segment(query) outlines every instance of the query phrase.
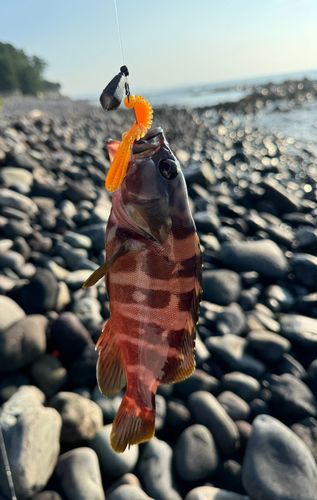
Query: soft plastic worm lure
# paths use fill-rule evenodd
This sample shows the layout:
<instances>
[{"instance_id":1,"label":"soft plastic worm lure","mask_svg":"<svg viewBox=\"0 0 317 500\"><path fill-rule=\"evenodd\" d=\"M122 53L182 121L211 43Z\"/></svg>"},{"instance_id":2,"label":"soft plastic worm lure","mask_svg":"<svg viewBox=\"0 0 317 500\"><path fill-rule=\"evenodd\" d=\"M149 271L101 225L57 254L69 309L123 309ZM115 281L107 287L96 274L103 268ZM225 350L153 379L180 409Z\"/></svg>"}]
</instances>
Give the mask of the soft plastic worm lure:
<instances>
[{"instance_id":1,"label":"soft plastic worm lure","mask_svg":"<svg viewBox=\"0 0 317 500\"><path fill-rule=\"evenodd\" d=\"M120 144L107 176L106 183L106 189L109 191L116 191L121 185L127 170L131 154L131 148L135 140L138 140L144 137L147 131L151 128L153 115L153 109L149 102L144 97L136 95L131 95L126 97L124 103L127 108L134 108L136 116L136 121L129 131L125 132L122 136L122 141Z\"/></svg>"}]
</instances>

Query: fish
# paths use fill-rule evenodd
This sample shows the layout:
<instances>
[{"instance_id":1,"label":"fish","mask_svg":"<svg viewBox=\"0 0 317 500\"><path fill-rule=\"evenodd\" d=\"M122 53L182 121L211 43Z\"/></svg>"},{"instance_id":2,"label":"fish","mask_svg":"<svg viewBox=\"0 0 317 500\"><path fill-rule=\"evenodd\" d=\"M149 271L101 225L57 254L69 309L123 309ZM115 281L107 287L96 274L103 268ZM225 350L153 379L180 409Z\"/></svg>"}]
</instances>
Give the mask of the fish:
<instances>
[{"instance_id":1,"label":"fish","mask_svg":"<svg viewBox=\"0 0 317 500\"><path fill-rule=\"evenodd\" d=\"M97 378L100 390L106 397L113 397L126 387L126 391L112 426L111 445L114 451L121 453L130 445L142 443L152 438L155 432L155 396L159 385L179 382L190 376L195 368L195 343L196 329L202 292L202 255L199 240L189 206L185 180L179 163L168 145L162 128L158 127L146 133L145 137L133 143L133 158L130 162L121 186L113 193L111 214L108 221L106 235L106 263L89 277L84 287L88 288L106 274L106 285L110 301L110 315L96 346L100 350L97 365ZM114 159L120 146L119 141L109 141L108 146L110 159Z\"/></svg>"}]
</instances>

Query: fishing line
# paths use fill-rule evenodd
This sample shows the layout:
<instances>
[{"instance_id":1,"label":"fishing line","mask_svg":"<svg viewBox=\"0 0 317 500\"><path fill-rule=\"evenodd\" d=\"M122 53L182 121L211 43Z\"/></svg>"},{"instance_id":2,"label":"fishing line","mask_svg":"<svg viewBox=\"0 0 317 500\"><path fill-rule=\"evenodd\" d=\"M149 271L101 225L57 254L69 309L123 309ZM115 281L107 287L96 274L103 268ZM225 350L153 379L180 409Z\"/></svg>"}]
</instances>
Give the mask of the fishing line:
<instances>
[{"instance_id":1,"label":"fishing line","mask_svg":"<svg viewBox=\"0 0 317 500\"><path fill-rule=\"evenodd\" d=\"M119 19L117 5L117 0L114 0L114 5L116 17L118 35L120 48L122 61L122 64L125 65L124 58L123 47L121 33ZM129 84L127 79L126 77L126 82L125 86L126 94L128 98L128 102L129 101L130 93L130 89ZM135 111L134 109L136 122L138 125L138 119ZM131 157L133 161L132 147L131 150Z\"/></svg>"},{"instance_id":2,"label":"fishing line","mask_svg":"<svg viewBox=\"0 0 317 500\"><path fill-rule=\"evenodd\" d=\"M122 42L120 26L119 21L117 6L117 0L114 0L114 4L116 17L117 27L119 42L121 54L122 59L122 63L124 66L124 58Z\"/></svg>"},{"instance_id":3,"label":"fishing line","mask_svg":"<svg viewBox=\"0 0 317 500\"><path fill-rule=\"evenodd\" d=\"M2 458L5 466L5 469L8 482L11 495L11 500L17 500L13 481L12 474L10 466L6 449L6 447L2 430L1 423L0 424L0 446Z\"/></svg>"}]
</instances>

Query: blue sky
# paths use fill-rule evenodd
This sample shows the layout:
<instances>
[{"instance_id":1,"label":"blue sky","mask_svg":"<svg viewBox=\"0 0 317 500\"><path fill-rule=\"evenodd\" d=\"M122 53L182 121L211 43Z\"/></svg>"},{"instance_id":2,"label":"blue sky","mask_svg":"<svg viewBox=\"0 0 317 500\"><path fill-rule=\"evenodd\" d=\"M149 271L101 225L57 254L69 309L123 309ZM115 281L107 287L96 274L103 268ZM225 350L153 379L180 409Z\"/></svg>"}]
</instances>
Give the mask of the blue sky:
<instances>
[{"instance_id":1,"label":"blue sky","mask_svg":"<svg viewBox=\"0 0 317 500\"><path fill-rule=\"evenodd\" d=\"M117 0L125 63L129 67L131 88L136 93L141 89L153 89L229 80L313 69L317 69L317 0L121 0ZM113 0L0 0L0 41L10 43L19 48L23 48L28 55L38 55L50 63L45 77L62 83L64 93L71 95L99 92L118 71L122 63L119 45Z\"/></svg>"}]
</instances>

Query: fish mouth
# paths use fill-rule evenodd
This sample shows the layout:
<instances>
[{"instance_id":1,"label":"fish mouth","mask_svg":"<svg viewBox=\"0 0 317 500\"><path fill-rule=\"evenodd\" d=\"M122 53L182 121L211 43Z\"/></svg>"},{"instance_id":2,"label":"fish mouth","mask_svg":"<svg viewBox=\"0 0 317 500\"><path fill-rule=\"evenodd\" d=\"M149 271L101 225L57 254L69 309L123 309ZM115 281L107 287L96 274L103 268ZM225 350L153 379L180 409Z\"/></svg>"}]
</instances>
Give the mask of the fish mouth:
<instances>
[{"instance_id":1,"label":"fish mouth","mask_svg":"<svg viewBox=\"0 0 317 500\"><path fill-rule=\"evenodd\" d=\"M133 160L148 158L152 156L164 143L164 133L162 127L158 127L153 129L146 133L144 137L138 141L135 141L133 145Z\"/></svg>"}]
</instances>

